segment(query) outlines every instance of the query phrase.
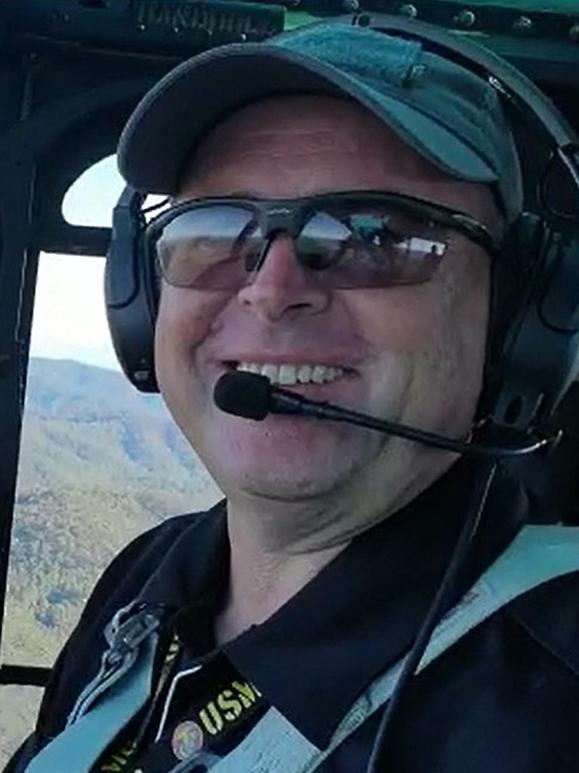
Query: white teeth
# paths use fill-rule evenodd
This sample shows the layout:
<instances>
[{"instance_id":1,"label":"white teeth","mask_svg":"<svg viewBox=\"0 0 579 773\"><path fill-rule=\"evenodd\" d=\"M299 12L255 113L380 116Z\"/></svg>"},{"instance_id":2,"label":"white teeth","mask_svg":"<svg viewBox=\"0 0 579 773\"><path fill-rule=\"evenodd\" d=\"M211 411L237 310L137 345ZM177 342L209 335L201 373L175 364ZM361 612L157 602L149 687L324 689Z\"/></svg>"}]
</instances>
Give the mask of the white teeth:
<instances>
[{"instance_id":1,"label":"white teeth","mask_svg":"<svg viewBox=\"0 0 579 773\"><path fill-rule=\"evenodd\" d=\"M283 364L279 368L279 373L278 380L281 385L290 385L296 383L296 366Z\"/></svg>"},{"instance_id":2,"label":"white teeth","mask_svg":"<svg viewBox=\"0 0 579 773\"><path fill-rule=\"evenodd\" d=\"M324 382L327 369L323 366L316 365L313 370L312 375L312 381L319 384Z\"/></svg>"},{"instance_id":3,"label":"white teeth","mask_svg":"<svg viewBox=\"0 0 579 773\"><path fill-rule=\"evenodd\" d=\"M273 364L266 364L261 367L260 373L271 381L274 382L279 383L279 367Z\"/></svg>"},{"instance_id":4,"label":"white teeth","mask_svg":"<svg viewBox=\"0 0 579 773\"><path fill-rule=\"evenodd\" d=\"M261 366L255 363L244 362L240 362L237 366L237 370L244 371L252 373L261 374Z\"/></svg>"},{"instance_id":5,"label":"white teeth","mask_svg":"<svg viewBox=\"0 0 579 773\"><path fill-rule=\"evenodd\" d=\"M238 367L239 370L243 370L252 373L260 374L261 370L261 366L255 363L240 363Z\"/></svg>"},{"instance_id":6,"label":"white teeth","mask_svg":"<svg viewBox=\"0 0 579 773\"><path fill-rule=\"evenodd\" d=\"M336 370L335 368L328 368L327 371L325 378L326 381L333 381L337 377Z\"/></svg>"},{"instance_id":7,"label":"white teeth","mask_svg":"<svg viewBox=\"0 0 579 773\"><path fill-rule=\"evenodd\" d=\"M313 383L320 384L335 381L344 375L344 370L340 368L327 367L322 365L301 365L283 364L279 365L273 364L262 364L247 362L240 362L237 367L238 370L259 374L265 376L274 384L289 385Z\"/></svg>"}]
</instances>

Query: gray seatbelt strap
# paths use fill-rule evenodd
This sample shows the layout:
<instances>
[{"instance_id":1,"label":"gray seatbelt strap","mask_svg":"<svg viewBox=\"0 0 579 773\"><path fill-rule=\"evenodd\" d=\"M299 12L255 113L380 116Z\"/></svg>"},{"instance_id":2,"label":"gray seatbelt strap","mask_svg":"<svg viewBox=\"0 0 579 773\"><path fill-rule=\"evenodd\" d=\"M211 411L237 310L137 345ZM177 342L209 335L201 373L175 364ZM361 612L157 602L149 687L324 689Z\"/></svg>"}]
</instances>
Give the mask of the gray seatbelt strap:
<instances>
[{"instance_id":1,"label":"gray seatbelt strap","mask_svg":"<svg viewBox=\"0 0 579 773\"><path fill-rule=\"evenodd\" d=\"M152 680L155 654L159 638L157 630L161 621L145 609L132 614L133 604L118 611L104 633L110 646L103 655L100 670L79 696L68 719L67 727L38 753L31 761L26 769L26 773L88 773L104 751L117 735L146 703L152 691Z\"/></svg>"},{"instance_id":2,"label":"gray seatbelt strap","mask_svg":"<svg viewBox=\"0 0 579 773\"><path fill-rule=\"evenodd\" d=\"M507 549L454 608L443 619L434 631L418 669L422 670L470 631L508 603L528 591L554 578L579 570L579 528L552 526L526 526ZM235 749L211 769L211 773L238 773L245 770L254 773L312 773L349 736L372 714L385 705L392 693L404 664L404 659L372 683L353 705L336 730L325 750L320 750L310 742L275 708L269 709L262 719Z\"/></svg>"}]
</instances>

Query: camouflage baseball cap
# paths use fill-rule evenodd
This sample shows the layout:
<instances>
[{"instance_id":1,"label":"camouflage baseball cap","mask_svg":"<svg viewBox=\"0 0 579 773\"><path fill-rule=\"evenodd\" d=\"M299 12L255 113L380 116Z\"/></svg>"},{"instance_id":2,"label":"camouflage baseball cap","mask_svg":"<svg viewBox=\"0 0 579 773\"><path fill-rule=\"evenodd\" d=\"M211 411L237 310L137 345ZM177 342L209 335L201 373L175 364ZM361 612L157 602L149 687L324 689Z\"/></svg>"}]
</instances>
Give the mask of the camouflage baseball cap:
<instances>
[{"instance_id":1,"label":"camouflage baseball cap","mask_svg":"<svg viewBox=\"0 0 579 773\"><path fill-rule=\"evenodd\" d=\"M446 173L461 180L492 184L507 220L513 221L522 208L522 176L514 140L495 88L483 78L448 59L424 49L421 42L343 23L321 21L258 43L231 44L211 49L180 64L159 81L141 100L126 125L118 146L119 169L129 184L144 192L170 194L176 191L181 170L197 143L211 127L231 112L258 99L285 93L320 93L349 97L366 107L424 157Z\"/></svg>"}]
</instances>

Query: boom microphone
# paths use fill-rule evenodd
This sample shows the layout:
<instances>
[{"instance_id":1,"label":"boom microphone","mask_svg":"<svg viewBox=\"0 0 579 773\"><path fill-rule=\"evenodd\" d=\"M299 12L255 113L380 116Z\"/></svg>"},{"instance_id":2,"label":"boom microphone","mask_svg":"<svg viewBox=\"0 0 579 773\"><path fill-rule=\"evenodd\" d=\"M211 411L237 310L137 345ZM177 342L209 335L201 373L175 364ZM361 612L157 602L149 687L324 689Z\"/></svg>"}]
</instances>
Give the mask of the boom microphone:
<instances>
[{"instance_id":1,"label":"boom microphone","mask_svg":"<svg viewBox=\"0 0 579 773\"><path fill-rule=\"evenodd\" d=\"M247 419L262 420L269 414L290 414L347 423L375 430L448 451L487 457L513 457L532 453L558 440L560 436L540 437L524 434L506 427L492 427L492 443L477 443L452 439L433 433L341 408L330 403L311 400L293 392L273 386L267 377L247 372L231 371L223 375L216 384L214 391L214 403L224 412Z\"/></svg>"}]
</instances>

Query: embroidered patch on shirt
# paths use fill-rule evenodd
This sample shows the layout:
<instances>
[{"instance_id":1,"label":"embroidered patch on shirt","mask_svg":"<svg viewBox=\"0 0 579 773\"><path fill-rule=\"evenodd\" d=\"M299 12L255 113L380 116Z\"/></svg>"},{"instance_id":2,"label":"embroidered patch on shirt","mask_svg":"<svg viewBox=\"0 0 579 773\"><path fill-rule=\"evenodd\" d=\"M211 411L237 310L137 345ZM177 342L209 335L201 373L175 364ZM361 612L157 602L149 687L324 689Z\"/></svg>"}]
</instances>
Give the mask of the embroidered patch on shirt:
<instances>
[{"instance_id":1,"label":"embroidered patch on shirt","mask_svg":"<svg viewBox=\"0 0 579 773\"><path fill-rule=\"evenodd\" d=\"M259 690L240 675L223 654L217 653L210 661L199 666L184 657L168 681L160 715L147 732L148 738L137 752L134 742L114 751L98 769L100 773L164 773L187 761L193 765L189 770L207 771L237 746L261 718L269 706Z\"/></svg>"}]
</instances>

